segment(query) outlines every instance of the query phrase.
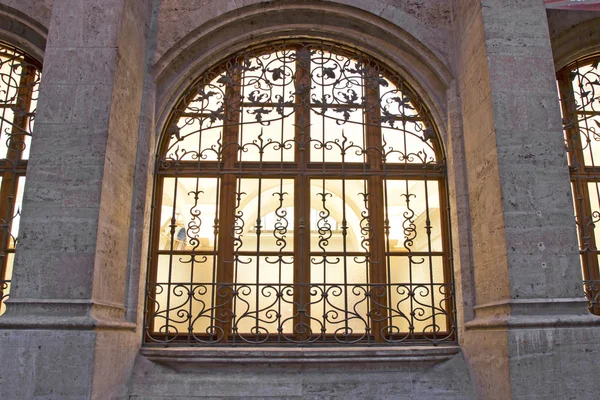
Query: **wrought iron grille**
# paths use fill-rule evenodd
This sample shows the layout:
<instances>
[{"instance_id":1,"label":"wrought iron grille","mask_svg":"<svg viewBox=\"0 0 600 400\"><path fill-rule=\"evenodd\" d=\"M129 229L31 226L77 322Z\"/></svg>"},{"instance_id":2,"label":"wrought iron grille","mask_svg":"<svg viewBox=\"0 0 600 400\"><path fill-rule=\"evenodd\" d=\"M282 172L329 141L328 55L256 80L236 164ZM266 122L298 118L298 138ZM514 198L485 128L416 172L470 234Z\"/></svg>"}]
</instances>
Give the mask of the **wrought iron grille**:
<instances>
[{"instance_id":1,"label":"wrought iron grille","mask_svg":"<svg viewBox=\"0 0 600 400\"><path fill-rule=\"evenodd\" d=\"M145 344L209 345L214 344L406 343L454 341L455 332L454 295L451 266L444 156L430 113L406 82L381 64L359 52L328 44L309 42L284 42L244 51L203 74L175 107L156 161L154 201L146 305Z\"/></svg>"},{"instance_id":2,"label":"wrought iron grille","mask_svg":"<svg viewBox=\"0 0 600 400\"><path fill-rule=\"evenodd\" d=\"M4 302L9 296L15 249L19 227L20 214L31 135L34 122L35 108L40 77L40 65L29 56L15 48L0 42L0 315L6 311Z\"/></svg>"},{"instance_id":3,"label":"wrought iron grille","mask_svg":"<svg viewBox=\"0 0 600 400\"><path fill-rule=\"evenodd\" d=\"M600 164L600 127L600 54L576 62L560 71L557 76L563 115L563 121L567 151L577 224L582 267L584 292L589 302L589 311L600 316L600 286L599 253L597 245L595 228L600 219Z\"/></svg>"}]
</instances>

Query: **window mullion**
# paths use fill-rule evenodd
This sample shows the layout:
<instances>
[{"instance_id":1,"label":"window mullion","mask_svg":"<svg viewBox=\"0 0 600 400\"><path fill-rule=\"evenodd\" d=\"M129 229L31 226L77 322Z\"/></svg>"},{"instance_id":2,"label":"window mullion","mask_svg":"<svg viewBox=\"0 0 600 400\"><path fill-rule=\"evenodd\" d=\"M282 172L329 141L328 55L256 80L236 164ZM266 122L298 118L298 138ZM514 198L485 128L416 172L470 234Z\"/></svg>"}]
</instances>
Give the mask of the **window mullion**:
<instances>
[{"instance_id":1,"label":"window mullion","mask_svg":"<svg viewBox=\"0 0 600 400\"><path fill-rule=\"evenodd\" d=\"M310 310L309 306L310 300L310 179L307 173L307 167L310 160L310 106L311 64L309 47L301 46L297 51L296 79L295 83L297 108L295 112L295 159L300 173L295 177L294 200L294 315L295 334L298 341L308 340L310 329Z\"/></svg>"},{"instance_id":2,"label":"window mullion","mask_svg":"<svg viewBox=\"0 0 600 400\"><path fill-rule=\"evenodd\" d=\"M379 73L372 66L367 66L365 73L364 86L366 101L365 118L367 161L368 168L372 172L382 172L377 175L368 177L369 203L369 225L371 229L371 238L369 242L369 258L368 262L369 268L370 290L373 300L370 312L372 313L372 333L375 341L379 342L383 341L386 334L385 327L392 324L388 322L387 298L388 292L387 287L385 245L385 212L384 207L376 206L384 204L383 184L385 178L383 164L382 133L380 119Z\"/></svg>"},{"instance_id":3,"label":"window mullion","mask_svg":"<svg viewBox=\"0 0 600 400\"><path fill-rule=\"evenodd\" d=\"M222 144L219 153L224 172L220 179L219 222L216 283L215 288L215 319L214 323L222 332L223 338L218 341L225 342L234 337L233 327L235 294L234 279L235 256L234 251L234 231L237 190L237 179L235 173L235 167L238 151L238 133L241 111L240 107L241 99L241 87L243 80L240 71L225 71L233 76L225 90L223 136Z\"/></svg>"}]
</instances>

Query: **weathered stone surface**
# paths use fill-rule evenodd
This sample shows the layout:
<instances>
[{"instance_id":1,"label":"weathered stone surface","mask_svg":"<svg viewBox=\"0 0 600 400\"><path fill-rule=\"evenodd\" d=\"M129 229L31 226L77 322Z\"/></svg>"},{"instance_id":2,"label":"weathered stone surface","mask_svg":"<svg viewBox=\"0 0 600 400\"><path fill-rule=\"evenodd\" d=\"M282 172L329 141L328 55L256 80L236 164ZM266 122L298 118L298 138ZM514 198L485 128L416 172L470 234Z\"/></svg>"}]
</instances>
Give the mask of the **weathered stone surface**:
<instances>
[{"instance_id":1,"label":"weathered stone surface","mask_svg":"<svg viewBox=\"0 0 600 400\"><path fill-rule=\"evenodd\" d=\"M189 399L198 398L307 398L311 399L330 398L390 399L469 399L474 398L465 363L460 353L444 361L429 359L427 355L415 356L402 361L354 362L345 362L334 354L326 355L328 351L324 348L318 362L305 363L298 360L269 364L256 364L250 357L246 363L237 357L238 361L230 363L206 364L179 372L148 361L143 355L138 358L130 392L132 398L160 399L170 396ZM222 352L225 359L233 356L229 353ZM402 350L393 352L399 357ZM297 349L309 353L309 349ZM336 348L335 353L344 352Z\"/></svg>"},{"instance_id":2,"label":"weathered stone surface","mask_svg":"<svg viewBox=\"0 0 600 400\"><path fill-rule=\"evenodd\" d=\"M408 72L406 76L411 84L427 93L433 100L428 104L441 127L445 125L445 102L447 85L451 79L448 62L431 51L425 44L414 37L414 32L407 32L396 25L356 7L351 7L335 2L262 2L251 1L252 6L239 8L236 12L226 13L191 31L175 43L166 43L169 48L163 55L160 49L169 34L161 31L163 26L173 24L159 19L171 14L161 8L158 22L157 53L162 54L153 66L157 87L157 125L162 126L180 94L189 84L190 80L206 68L221 60L224 53L231 53L256 43L296 36L302 37L313 36L315 31L320 32L318 37L326 36L330 41L366 50L386 62ZM186 7L190 2L182 2L182 8L188 12L178 16L179 5L172 6L172 10L177 16L178 23L170 32L190 27L181 21L196 15L194 24L204 21L205 15L210 15L211 11L198 15L203 10L201 5ZM162 7L169 6L169 2L161 2ZM218 3L221 7L230 3ZM364 8L367 3L361 3Z\"/></svg>"},{"instance_id":3,"label":"weathered stone surface","mask_svg":"<svg viewBox=\"0 0 600 400\"><path fill-rule=\"evenodd\" d=\"M467 323L463 339L463 348L472 372L477 394L480 398L501 399L508 398L527 399L550 397L570 398L571 394L564 390L562 375L555 373L566 360L551 337L583 332L593 336L598 333L598 319L587 314L581 296L582 291L577 242L562 131L549 34L543 17L545 11L541 2L502 1L455 1L458 56L458 70L463 108L464 133L471 226L471 247L475 294L475 318ZM583 338L571 338L573 346L596 348ZM592 357L583 357L575 362L582 367L592 361ZM538 342L546 350L529 349L529 341ZM588 398L592 387L588 385L580 393L587 391Z\"/></svg>"},{"instance_id":4,"label":"weathered stone surface","mask_svg":"<svg viewBox=\"0 0 600 400\"><path fill-rule=\"evenodd\" d=\"M306 2L297 2L300 8L313 8L328 7L327 2L333 5L342 4L359 9L380 17L407 31L439 56L446 59L449 54L451 36L450 11L451 3L443 0L410 1L410 2L391 0L377 2L356 0L336 0L314 1ZM229 12L234 12L245 7L254 7L259 12L261 4L269 5L269 1L261 0L223 1L169 0L162 0L160 4L158 42L155 61L156 61L194 30L198 27Z\"/></svg>"},{"instance_id":5,"label":"weathered stone surface","mask_svg":"<svg viewBox=\"0 0 600 400\"><path fill-rule=\"evenodd\" d=\"M0 376L0 384L2 397L6 399L66 399L73 400L77 399L90 398L89 378L93 373L92 369L93 355L92 349L95 341L95 336L94 332L41 330L25 331L11 331L1 330L0 335L0 356L2 360L2 372Z\"/></svg>"},{"instance_id":6,"label":"weathered stone surface","mask_svg":"<svg viewBox=\"0 0 600 400\"><path fill-rule=\"evenodd\" d=\"M55 0L0 0L0 4L13 9L23 14L36 20L42 26L48 27L50 23L50 18Z\"/></svg>"},{"instance_id":7,"label":"weathered stone surface","mask_svg":"<svg viewBox=\"0 0 600 400\"><path fill-rule=\"evenodd\" d=\"M599 320L587 314L582 299L581 276L554 69L600 49L600 18L591 12L545 11L542 0L329 0L325 1L207 0L0 0L0 39L20 46L45 63L27 180L9 312L0 318L0 397L10 399L154 399L267 398L488 399L597 398L596 375L593 366L600 358ZM404 75L415 89L423 94L446 146L460 347L460 354L433 361L434 349L420 359L390 359L403 350L382 351L381 362L322 360L328 350L309 350L305 360L273 358L253 352L245 360L218 349L209 366L191 362L190 356L168 363L140 353L154 153L168 114L184 89L198 74L237 49L274 39L298 36L321 38L370 52Z\"/></svg>"},{"instance_id":8,"label":"weathered stone surface","mask_svg":"<svg viewBox=\"0 0 600 400\"><path fill-rule=\"evenodd\" d=\"M10 335L26 337L24 345L32 355L22 367L34 373L35 383L31 392L21 392L29 387L14 377L2 383L3 398L109 399L125 397L128 378L139 346L140 335L134 331L135 324L125 320L128 286L129 233L142 94L147 69L146 38L151 8L150 1L106 0L91 2L77 0L56 2L50 21L35 131L40 140L33 140L23 207L28 210L21 219L20 251L16 258L11 298L14 304L0 322L0 332L7 334L1 341L3 359L15 359L22 349L10 343ZM44 350L47 337L54 341L50 349ZM55 369L49 364L53 357Z\"/></svg>"},{"instance_id":9,"label":"weathered stone surface","mask_svg":"<svg viewBox=\"0 0 600 400\"><path fill-rule=\"evenodd\" d=\"M548 21L550 33L552 40L552 48L557 71L579 58L587 56L600 51L600 32L597 28L600 23L600 16L598 12L566 12L563 10L548 10Z\"/></svg>"}]
</instances>

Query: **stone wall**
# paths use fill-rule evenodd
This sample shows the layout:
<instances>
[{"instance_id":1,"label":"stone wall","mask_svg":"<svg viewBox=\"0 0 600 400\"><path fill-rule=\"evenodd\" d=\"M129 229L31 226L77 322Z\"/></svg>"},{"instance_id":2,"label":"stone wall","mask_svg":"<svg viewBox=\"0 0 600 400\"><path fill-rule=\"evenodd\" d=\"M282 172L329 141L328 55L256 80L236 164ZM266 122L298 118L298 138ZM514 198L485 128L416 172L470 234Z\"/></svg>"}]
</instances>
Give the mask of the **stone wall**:
<instances>
[{"instance_id":1,"label":"stone wall","mask_svg":"<svg viewBox=\"0 0 600 400\"><path fill-rule=\"evenodd\" d=\"M81 1L60 1L55 3L48 21L47 43L44 52L44 65L27 177L20 230L19 252L16 256L9 311L2 318L2 341L0 345L0 358L4 361L0 384L5 398L112 398L124 395L140 340L135 323L126 319L129 272L127 268L138 133L146 68L146 41L151 9L151 2L132 0L105 0L93 2Z\"/></svg>"},{"instance_id":2,"label":"stone wall","mask_svg":"<svg viewBox=\"0 0 600 400\"><path fill-rule=\"evenodd\" d=\"M430 348L417 347L410 351L386 348L318 349L295 349L266 352L262 349L238 349L226 351L209 351L213 354L202 354L205 362L198 362L198 351L175 352L177 359L163 356L170 351L150 350L137 360L130 392L131 398L154 400L176 397L189 399L228 398L326 399L332 398L373 399L412 399L467 400L475 398L468 371L462 355L451 348L434 350ZM259 357L250 356L251 352L258 352Z\"/></svg>"},{"instance_id":3,"label":"stone wall","mask_svg":"<svg viewBox=\"0 0 600 400\"><path fill-rule=\"evenodd\" d=\"M552 48L557 71L577 59L600 51L600 32L598 29L600 22L600 16L598 12L591 12L573 11L567 12L559 10L548 10L548 22L552 43Z\"/></svg>"},{"instance_id":4,"label":"stone wall","mask_svg":"<svg viewBox=\"0 0 600 400\"><path fill-rule=\"evenodd\" d=\"M583 301L577 242L553 68L600 48L600 25L594 13L545 10L542 0L394 0L376 1L353 0L209 1L182 0L0 0L0 39L16 44L45 63L27 182L9 311L0 318L0 397L9 399L210 398L236 397L319 398L469 399L597 398L593 365L600 357L600 318L588 315ZM144 289L154 153L169 112L185 88L199 73L240 48L275 39L300 36L324 38L366 50L404 75L431 110L446 146L459 329L459 345L440 349L395 348L342 351L303 349L236 352L228 349L176 352L165 349L140 349L143 326Z\"/></svg>"}]
</instances>

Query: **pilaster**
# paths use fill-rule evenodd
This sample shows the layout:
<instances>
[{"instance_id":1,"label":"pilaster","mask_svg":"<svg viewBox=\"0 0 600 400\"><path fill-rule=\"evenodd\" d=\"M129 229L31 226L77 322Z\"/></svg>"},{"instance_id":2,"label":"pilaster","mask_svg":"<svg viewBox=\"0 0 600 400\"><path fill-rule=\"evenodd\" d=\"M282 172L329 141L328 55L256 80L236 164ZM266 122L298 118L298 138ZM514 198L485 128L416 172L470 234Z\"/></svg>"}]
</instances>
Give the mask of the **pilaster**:
<instances>
[{"instance_id":1,"label":"pilaster","mask_svg":"<svg viewBox=\"0 0 600 400\"><path fill-rule=\"evenodd\" d=\"M24 198L19 243L15 260L12 290L6 313L0 320L0 358L4 364L0 381L4 398L51 398L72 399L93 398L104 399L122 397L142 335L136 331L136 323L126 318L130 292L128 262L136 161L146 65L146 45L151 9L151 0L59 0L54 2L50 23Z\"/></svg>"},{"instance_id":2,"label":"pilaster","mask_svg":"<svg viewBox=\"0 0 600 400\"><path fill-rule=\"evenodd\" d=\"M515 399L558 398L575 392L591 394L594 377L584 367L593 363L600 348L600 318L588 314L583 293L575 224L551 47L543 0L456 0L454 10L457 51L457 67L463 116L465 157L471 227L472 262L475 296L475 317L466 323L463 344L481 399ZM569 356L563 351L566 347L577 350L578 357Z\"/></svg>"}]
</instances>

